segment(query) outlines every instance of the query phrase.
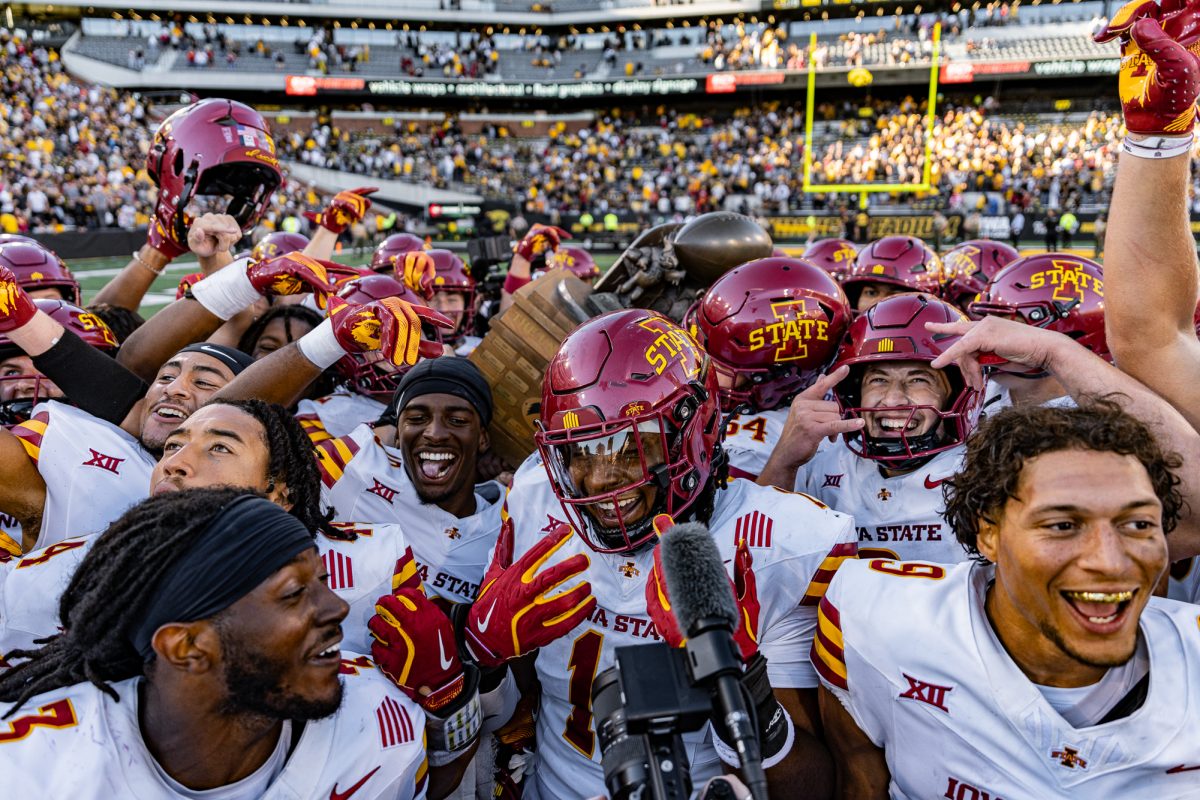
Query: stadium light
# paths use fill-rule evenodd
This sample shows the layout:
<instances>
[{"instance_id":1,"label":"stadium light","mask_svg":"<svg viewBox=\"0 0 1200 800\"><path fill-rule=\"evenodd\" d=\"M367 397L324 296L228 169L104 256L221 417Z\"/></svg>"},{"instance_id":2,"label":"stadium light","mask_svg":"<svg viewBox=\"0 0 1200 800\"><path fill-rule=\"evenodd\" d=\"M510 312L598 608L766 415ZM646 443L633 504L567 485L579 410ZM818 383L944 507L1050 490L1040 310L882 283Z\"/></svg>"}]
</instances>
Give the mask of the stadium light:
<instances>
[{"instance_id":1,"label":"stadium light","mask_svg":"<svg viewBox=\"0 0 1200 800\"><path fill-rule=\"evenodd\" d=\"M807 104L805 125L803 185L802 190L807 193L850 193L864 195L871 193L914 192L929 191L931 187L933 132L936 115L937 91L940 62L940 23L935 23L933 29L930 73L925 136L925 152L921 184L812 184L811 177L813 158L813 121L815 101L816 71L812 56L817 46L817 36L814 32L810 38L808 61Z\"/></svg>"}]
</instances>

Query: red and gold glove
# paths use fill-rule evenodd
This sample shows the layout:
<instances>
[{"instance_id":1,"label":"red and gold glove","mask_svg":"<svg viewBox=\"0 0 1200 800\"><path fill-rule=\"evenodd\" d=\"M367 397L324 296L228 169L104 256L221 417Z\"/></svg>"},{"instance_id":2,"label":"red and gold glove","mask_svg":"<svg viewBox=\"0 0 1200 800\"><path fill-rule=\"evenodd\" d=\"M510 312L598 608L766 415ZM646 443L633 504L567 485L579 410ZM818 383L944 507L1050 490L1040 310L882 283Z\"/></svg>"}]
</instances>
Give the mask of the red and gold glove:
<instances>
[{"instance_id":1,"label":"red and gold glove","mask_svg":"<svg viewBox=\"0 0 1200 800\"><path fill-rule=\"evenodd\" d=\"M390 297L360 305L335 296L329 299L329 317L335 339L346 353L378 351L395 366L411 366L421 358L435 358L443 354L441 343L422 340L422 319L444 328L450 328L454 325L448 318L427 307L414 305L394 297Z\"/></svg>"},{"instance_id":2,"label":"red and gold glove","mask_svg":"<svg viewBox=\"0 0 1200 800\"><path fill-rule=\"evenodd\" d=\"M1153 0L1134 0L1120 8L1106 27L1095 35L1095 41L1103 43L1119 37L1122 55L1119 79L1119 90L1127 130L1138 134L1180 136L1190 133L1194 126L1196 100L1200 93L1200 8L1180 0L1164 0L1161 5Z\"/></svg>"},{"instance_id":3,"label":"red and gold glove","mask_svg":"<svg viewBox=\"0 0 1200 800\"><path fill-rule=\"evenodd\" d=\"M305 212L305 217L316 224L336 234L340 234L350 225L363 219L373 203L366 196L378 191L378 187L361 187L351 190L344 190L336 194L326 209L319 214Z\"/></svg>"},{"instance_id":4,"label":"red and gold glove","mask_svg":"<svg viewBox=\"0 0 1200 800\"><path fill-rule=\"evenodd\" d=\"M514 252L528 261L532 261L537 256L547 252L557 250L562 240L573 238L569 232L561 228L554 226L544 225L539 223L532 226L515 248Z\"/></svg>"},{"instance_id":5,"label":"red and gold glove","mask_svg":"<svg viewBox=\"0 0 1200 800\"><path fill-rule=\"evenodd\" d=\"M205 277L205 273L201 272L196 272L185 275L181 278L177 288L176 296L176 300L182 299L188 291L197 283Z\"/></svg>"},{"instance_id":6,"label":"red and gold glove","mask_svg":"<svg viewBox=\"0 0 1200 800\"><path fill-rule=\"evenodd\" d=\"M293 252L257 262L251 262L246 269L246 274L255 290L262 296L289 296L313 292L319 307L324 308L328 296L336 290L336 282L338 275L348 268L330 261L314 259L299 252Z\"/></svg>"},{"instance_id":7,"label":"red and gold glove","mask_svg":"<svg viewBox=\"0 0 1200 800\"><path fill-rule=\"evenodd\" d=\"M734 577L731 582L739 614L739 624L734 633L734 639L738 646L744 661L748 661L758 650L758 626L760 610L752 557L745 537L738 542L734 560ZM661 543L654 550L654 564L649 574L645 590L647 611L658 632L671 647L682 647L686 642L685 632L680 631L672 609L661 562ZM674 524L670 516L664 514L656 517L653 524L659 537Z\"/></svg>"},{"instance_id":8,"label":"red and gold glove","mask_svg":"<svg viewBox=\"0 0 1200 800\"><path fill-rule=\"evenodd\" d=\"M418 588L406 588L377 599L376 612L368 624L372 637L372 658L379 667L402 691L428 711L438 711L458 697L464 686L464 669L457 652L452 624L443 612Z\"/></svg>"},{"instance_id":9,"label":"red and gold glove","mask_svg":"<svg viewBox=\"0 0 1200 800\"><path fill-rule=\"evenodd\" d=\"M434 260L427 252L421 251L407 252L394 261L395 275L398 280L428 301L432 299L434 292L434 285L436 278L436 266Z\"/></svg>"},{"instance_id":10,"label":"red and gold glove","mask_svg":"<svg viewBox=\"0 0 1200 800\"><path fill-rule=\"evenodd\" d=\"M20 285L16 276L8 267L0 267L0 332L6 333L26 325L36 314L37 308L33 301Z\"/></svg>"},{"instance_id":11,"label":"red and gold glove","mask_svg":"<svg viewBox=\"0 0 1200 800\"><path fill-rule=\"evenodd\" d=\"M565 524L558 525L511 566L504 565L512 560L512 523L506 522L503 526L483 587L469 614L465 628L466 645L480 666L494 667L544 646L568 633L588 617L597 604L589 582L584 581L566 589L559 588L586 570L590 563L587 554L578 553L544 570L545 563L575 535L572 528Z\"/></svg>"},{"instance_id":12,"label":"red and gold glove","mask_svg":"<svg viewBox=\"0 0 1200 800\"><path fill-rule=\"evenodd\" d=\"M188 251L187 242L181 243L176 240L174 234L171 230L169 224L162 222L157 214L150 221L148 228L147 243L150 247L160 252L169 259L173 259ZM185 216L185 229L190 229L192 220Z\"/></svg>"}]
</instances>

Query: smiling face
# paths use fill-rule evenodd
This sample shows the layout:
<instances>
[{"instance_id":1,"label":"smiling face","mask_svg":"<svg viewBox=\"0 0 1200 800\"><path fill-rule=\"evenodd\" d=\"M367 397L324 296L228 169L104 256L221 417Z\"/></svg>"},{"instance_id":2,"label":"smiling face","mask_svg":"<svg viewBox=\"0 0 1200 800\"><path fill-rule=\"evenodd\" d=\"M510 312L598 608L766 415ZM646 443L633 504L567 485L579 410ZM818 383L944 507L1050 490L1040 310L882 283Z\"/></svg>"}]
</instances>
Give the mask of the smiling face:
<instances>
[{"instance_id":1,"label":"smiling face","mask_svg":"<svg viewBox=\"0 0 1200 800\"><path fill-rule=\"evenodd\" d=\"M879 439L898 439L902 435L913 437L929 433L939 422L940 418L934 409L944 410L951 391L950 382L943 371L934 369L925 361L896 361L868 365L863 372L861 392L862 407L881 410L862 412L867 435ZM909 406L926 406L914 410Z\"/></svg>"},{"instance_id":2,"label":"smiling face","mask_svg":"<svg viewBox=\"0 0 1200 800\"><path fill-rule=\"evenodd\" d=\"M341 627L350 607L327 587L327 571L315 548L304 551L213 620L220 641L225 690L222 710L230 714L255 714L275 719L312 720L333 715L341 703L343 688L339 675L341 654L338 646L343 637Z\"/></svg>"},{"instance_id":3,"label":"smiling face","mask_svg":"<svg viewBox=\"0 0 1200 800\"><path fill-rule=\"evenodd\" d=\"M647 519L652 512L658 489L646 476L654 467L667 463L659 428L651 422L636 438L631 430L561 446L566 452L566 468L573 491L567 493L580 498L619 492L613 499L586 504L583 508L601 529L619 530L622 525L628 529ZM645 468L638 448L639 438L645 458Z\"/></svg>"},{"instance_id":4,"label":"smiling face","mask_svg":"<svg viewBox=\"0 0 1200 800\"><path fill-rule=\"evenodd\" d=\"M1126 663L1135 653L1138 619L1168 562L1161 505L1146 470L1135 457L1108 452L1067 450L1044 453L1023 465L1015 497L1009 499L993 524L982 525L978 539L979 551L996 565L996 578L987 598L989 617L1008 652L1034 682L1058 686L1086 686L1100 679L1107 668Z\"/></svg>"},{"instance_id":5,"label":"smiling face","mask_svg":"<svg viewBox=\"0 0 1200 800\"><path fill-rule=\"evenodd\" d=\"M430 303L431 307L449 318L454 322L454 333L460 332L466 308L464 293L453 291L436 291Z\"/></svg>"},{"instance_id":6,"label":"smiling face","mask_svg":"<svg viewBox=\"0 0 1200 800\"><path fill-rule=\"evenodd\" d=\"M422 502L435 504L457 516L465 516L474 512L474 487L477 457L488 448L487 434L475 409L468 401L448 393L432 393L413 398L400 412L397 423L396 444L401 451L404 465Z\"/></svg>"},{"instance_id":7,"label":"smiling face","mask_svg":"<svg viewBox=\"0 0 1200 800\"><path fill-rule=\"evenodd\" d=\"M184 352L178 354L160 368L143 401L143 414L140 437L142 445L151 452L160 452L167 437L185 419L234 378L231 370L216 358L199 352Z\"/></svg>"},{"instance_id":8,"label":"smiling face","mask_svg":"<svg viewBox=\"0 0 1200 800\"><path fill-rule=\"evenodd\" d=\"M150 490L152 495L192 488L209 488L229 486L248 489L265 494L274 502L286 508L286 486L273 484L268 475L270 455L265 431L259 421L244 411L233 406L217 403L197 410L166 437L161 458L152 471Z\"/></svg>"}]
</instances>

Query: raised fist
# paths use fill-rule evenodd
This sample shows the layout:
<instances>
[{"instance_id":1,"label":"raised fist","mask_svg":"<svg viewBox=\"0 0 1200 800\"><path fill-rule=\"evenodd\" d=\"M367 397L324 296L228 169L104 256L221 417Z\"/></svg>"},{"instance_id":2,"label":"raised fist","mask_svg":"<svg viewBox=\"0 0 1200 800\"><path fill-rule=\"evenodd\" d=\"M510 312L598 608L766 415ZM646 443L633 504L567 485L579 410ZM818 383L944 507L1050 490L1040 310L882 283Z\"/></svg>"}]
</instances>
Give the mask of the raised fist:
<instances>
[{"instance_id":1,"label":"raised fist","mask_svg":"<svg viewBox=\"0 0 1200 800\"><path fill-rule=\"evenodd\" d=\"M425 251L413 251L404 254L395 260L394 265L396 278L428 301L432 299L434 292L434 284L436 277L436 266L432 257Z\"/></svg>"},{"instance_id":2,"label":"raised fist","mask_svg":"<svg viewBox=\"0 0 1200 800\"><path fill-rule=\"evenodd\" d=\"M361 187L351 190L344 190L335 195L327 208L319 214L305 213L306 217L318 225L336 234L340 234L352 224L362 220L372 205L367 196L377 191L379 187Z\"/></svg>"},{"instance_id":3,"label":"raised fist","mask_svg":"<svg viewBox=\"0 0 1200 800\"><path fill-rule=\"evenodd\" d=\"M1181 0L1164 0L1161 5L1153 0L1134 0L1119 9L1107 26L1095 35L1096 42L1106 42L1119 37L1122 53L1119 87L1127 131L1138 134L1180 136L1190 133L1193 129L1196 103L1200 88L1200 7Z\"/></svg>"},{"instance_id":4,"label":"raised fist","mask_svg":"<svg viewBox=\"0 0 1200 800\"><path fill-rule=\"evenodd\" d=\"M188 249L199 258L206 258L232 249L242 237L242 231L233 217L227 214L206 213L192 223L188 231Z\"/></svg>"},{"instance_id":5,"label":"raised fist","mask_svg":"<svg viewBox=\"0 0 1200 800\"><path fill-rule=\"evenodd\" d=\"M469 613L465 630L466 645L479 664L486 667L493 667L542 647L568 633L588 617L597 604L589 582L583 581L569 588L560 588L586 570L590 563L587 554L578 553L551 567L542 569L552 556L568 542L574 533L570 525L560 524L509 567L499 566L511 559L513 530L511 524L506 521L496 546L491 566L485 575L483 588Z\"/></svg>"},{"instance_id":6,"label":"raised fist","mask_svg":"<svg viewBox=\"0 0 1200 800\"><path fill-rule=\"evenodd\" d=\"M334 336L346 353L378 351L395 366L411 366L421 358L434 358L444 354L441 343L422 340L421 320L446 328L452 327L452 321L428 307L413 305L393 296L365 304L354 304L335 296L329 298L329 318L332 322Z\"/></svg>"},{"instance_id":7,"label":"raised fist","mask_svg":"<svg viewBox=\"0 0 1200 800\"><path fill-rule=\"evenodd\" d=\"M528 261L532 261L537 256L557 249L562 240L572 238L571 234L564 229L554 226L544 225L539 223L532 226L515 248L514 252Z\"/></svg>"},{"instance_id":8,"label":"raised fist","mask_svg":"<svg viewBox=\"0 0 1200 800\"><path fill-rule=\"evenodd\" d=\"M32 300L20 285L16 276L8 267L0 267L0 332L7 333L27 324L37 312L37 308Z\"/></svg>"}]
</instances>

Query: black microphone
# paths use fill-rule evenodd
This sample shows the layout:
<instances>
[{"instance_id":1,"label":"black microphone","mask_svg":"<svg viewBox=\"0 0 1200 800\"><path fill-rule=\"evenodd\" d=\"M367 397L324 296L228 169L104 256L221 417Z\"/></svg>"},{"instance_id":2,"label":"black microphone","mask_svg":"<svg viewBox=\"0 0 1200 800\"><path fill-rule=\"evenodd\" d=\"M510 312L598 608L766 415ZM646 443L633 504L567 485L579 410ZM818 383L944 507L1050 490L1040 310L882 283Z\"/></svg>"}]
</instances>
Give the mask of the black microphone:
<instances>
[{"instance_id":1,"label":"black microphone","mask_svg":"<svg viewBox=\"0 0 1200 800\"><path fill-rule=\"evenodd\" d=\"M738 623L738 609L720 553L707 526L695 522L674 525L661 536L661 559L667 590L680 631L687 637L686 651L693 682L710 688L715 706L732 738L740 760L742 774L754 800L766 800L768 794L757 731L747 708L741 685L743 666L733 635Z\"/></svg>"}]
</instances>

